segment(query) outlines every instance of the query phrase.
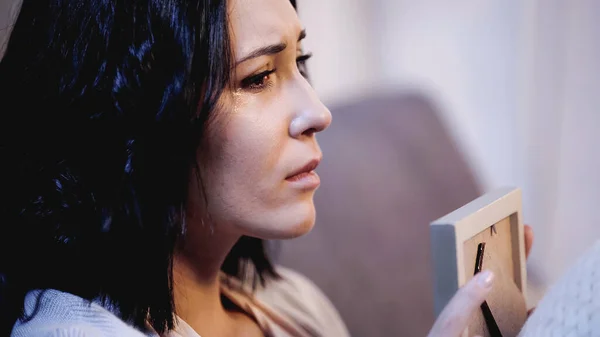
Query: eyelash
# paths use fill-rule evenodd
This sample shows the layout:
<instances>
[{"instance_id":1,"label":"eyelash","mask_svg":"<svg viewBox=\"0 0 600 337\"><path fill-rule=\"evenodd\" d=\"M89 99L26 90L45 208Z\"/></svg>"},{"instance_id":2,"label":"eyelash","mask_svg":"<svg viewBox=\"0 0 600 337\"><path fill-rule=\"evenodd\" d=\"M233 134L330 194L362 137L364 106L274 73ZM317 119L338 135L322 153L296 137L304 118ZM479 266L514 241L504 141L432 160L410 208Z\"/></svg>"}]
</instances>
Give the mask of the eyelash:
<instances>
[{"instance_id":1,"label":"eyelash","mask_svg":"<svg viewBox=\"0 0 600 337\"><path fill-rule=\"evenodd\" d=\"M296 62L301 74L306 78L308 78L308 72L307 74L306 64L308 60L312 57L312 53L307 53L309 54L300 55L302 56L297 57Z\"/></svg>"},{"instance_id":2,"label":"eyelash","mask_svg":"<svg viewBox=\"0 0 600 337\"><path fill-rule=\"evenodd\" d=\"M250 76L242 80L241 84L242 88L247 89L253 91L260 91L268 88L272 82L268 80L270 75L276 72L276 69L270 69L272 70L267 70L255 75ZM303 77L307 77L306 64L307 60L311 58L313 54L306 54L297 57L296 62L298 68Z\"/></svg>"}]
</instances>

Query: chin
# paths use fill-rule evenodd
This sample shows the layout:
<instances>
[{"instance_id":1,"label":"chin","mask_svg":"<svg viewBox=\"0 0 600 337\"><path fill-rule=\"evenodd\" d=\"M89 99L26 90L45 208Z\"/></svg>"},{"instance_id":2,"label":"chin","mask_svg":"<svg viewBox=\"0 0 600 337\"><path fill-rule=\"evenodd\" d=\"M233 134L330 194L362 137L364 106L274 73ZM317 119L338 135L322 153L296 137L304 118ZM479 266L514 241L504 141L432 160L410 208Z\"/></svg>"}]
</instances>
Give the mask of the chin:
<instances>
[{"instance_id":1,"label":"chin","mask_svg":"<svg viewBox=\"0 0 600 337\"><path fill-rule=\"evenodd\" d=\"M299 223L292 224L288 226L282 226L282 233L280 233L279 238L281 240L292 239L303 236L311 231L314 226L315 222L315 218L313 216L311 219L307 219L306 221Z\"/></svg>"},{"instance_id":2,"label":"chin","mask_svg":"<svg viewBox=\"0 0 600 337\"><path fill-rule=\"evenodd\" d=\"M267 212L265 215L269 214L269 218L264 220L260 226L253 226L255 229L246 235L257 237L266 240L284 240L296 238L305 235L311 231L315 224L316 214L313 202L309 204L297 205L276 211L271 213Z\"/></svg>"}]
</instances>

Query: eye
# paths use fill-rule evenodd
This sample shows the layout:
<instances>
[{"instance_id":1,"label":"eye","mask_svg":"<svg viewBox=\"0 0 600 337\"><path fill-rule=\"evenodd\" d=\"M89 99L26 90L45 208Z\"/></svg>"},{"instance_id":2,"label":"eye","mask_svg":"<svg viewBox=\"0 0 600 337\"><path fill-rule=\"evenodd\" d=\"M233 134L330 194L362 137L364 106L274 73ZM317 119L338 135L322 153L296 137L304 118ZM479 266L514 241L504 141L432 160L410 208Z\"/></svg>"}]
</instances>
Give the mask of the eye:
<instances>
[{"instance_id":1,"label":"eye","mask_svg":"<svg viewBox=\"0 0 600 337\"><path fill-rule=\"evenodd\" d=\"M271 82L269 77L277 70L273 69L272 70L268 70L255 75L250 76L242 80L241 84L242 88L255 91L263 90L269 86Z\"/></svg>"},{"instance_id":2,"label":"eye","mask_svg":"<svg viewBox=\"0 0 600 337\"><path fill-rule=\"evenodd\" d=\"M313 56L312 55L311 53L307 54L306 54L298 56L296 60L297 66L300 72L304 77L308 77L307 67L306 64L308 60L309 59Z\"/></svg>"}]
</instances>

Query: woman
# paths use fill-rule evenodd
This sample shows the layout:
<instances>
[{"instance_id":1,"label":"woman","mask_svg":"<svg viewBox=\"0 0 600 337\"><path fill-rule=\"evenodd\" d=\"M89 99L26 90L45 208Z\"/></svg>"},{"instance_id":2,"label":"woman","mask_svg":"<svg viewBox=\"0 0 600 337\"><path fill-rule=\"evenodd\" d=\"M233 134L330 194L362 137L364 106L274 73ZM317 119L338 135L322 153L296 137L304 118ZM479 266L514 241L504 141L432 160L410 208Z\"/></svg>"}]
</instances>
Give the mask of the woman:
<instances>
[{"instance_id":1,"label":"woman","mask_svg":"<svg viewBox=\"0 0 600 337\"><path fill-rule=\"evenodd\" d=\"M261 239L289 239L309 232L315 221L313 195L320 182L314 171L322 157L315 136L332 122L330 112L321 104L306 79L305 62L308 58L300 46L305 34L292 5L285 0L109 1L24 0L0 67L1 98L5 108L2 115L3 198L0 272L4 273L1 317L5 334L16 336L267 336L344 336L348 334L332 305L311 283L291 271L272 266ZM432 336L458 336L469 313L476 309L491 286L491 274L484 272L461 290L432 330Z\"/></svg>"}]
</instances>

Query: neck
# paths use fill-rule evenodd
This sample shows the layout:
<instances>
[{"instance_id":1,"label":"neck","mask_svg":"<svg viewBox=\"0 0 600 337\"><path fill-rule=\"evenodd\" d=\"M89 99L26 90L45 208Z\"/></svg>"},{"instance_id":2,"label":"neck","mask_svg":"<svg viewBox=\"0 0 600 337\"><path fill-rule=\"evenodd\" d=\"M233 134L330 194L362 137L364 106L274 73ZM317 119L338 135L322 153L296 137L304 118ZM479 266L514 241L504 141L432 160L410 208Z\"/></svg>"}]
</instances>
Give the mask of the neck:
<instances>
[{"instance_id":1,"label":"neck","mask_svg":"<svg viewBox=\"0 0 600 337\"><path fill-rule=\"evenodd\" d=\"M189 227L184 242L175 254L173 264L173 276L174 298L177 315L187 323L198 333L202 336L209 336L226 335L226 331L230 317L221 302L219 274L223 263L229 252L240 236L213 231L202 224L195 224Z\"/></svg>"}]
</instances>

